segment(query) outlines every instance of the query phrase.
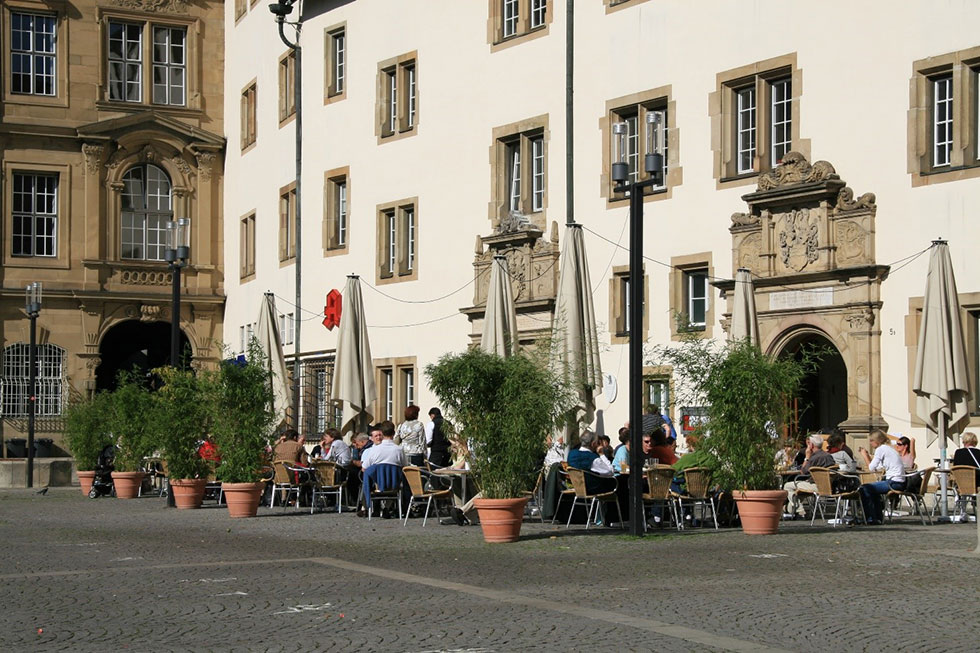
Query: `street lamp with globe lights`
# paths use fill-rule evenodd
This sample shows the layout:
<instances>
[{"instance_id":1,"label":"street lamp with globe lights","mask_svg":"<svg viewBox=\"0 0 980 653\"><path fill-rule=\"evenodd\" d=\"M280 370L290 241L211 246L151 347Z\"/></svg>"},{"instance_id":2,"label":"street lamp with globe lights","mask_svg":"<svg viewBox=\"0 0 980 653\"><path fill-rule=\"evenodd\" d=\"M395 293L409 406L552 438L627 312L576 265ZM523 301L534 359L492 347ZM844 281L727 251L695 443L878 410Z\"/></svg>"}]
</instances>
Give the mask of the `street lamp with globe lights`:
<instances>
[{"instance_id":1,"label":"street lamp with globe lights","mask_svg":"<svg viewBox=\"0 0 980 653\"><path fill-rule=\"evenodd\" d=\"M168 262L169 268L172 273L172 299L170 365L176 368L180 367L180 350L179 346L180 338L180 289L181 269L187 266L190 252L190 218L180 218L175 221L166 222L167 234L167 247L164 252L164 260Z\"/></svg>"}]
</instances>

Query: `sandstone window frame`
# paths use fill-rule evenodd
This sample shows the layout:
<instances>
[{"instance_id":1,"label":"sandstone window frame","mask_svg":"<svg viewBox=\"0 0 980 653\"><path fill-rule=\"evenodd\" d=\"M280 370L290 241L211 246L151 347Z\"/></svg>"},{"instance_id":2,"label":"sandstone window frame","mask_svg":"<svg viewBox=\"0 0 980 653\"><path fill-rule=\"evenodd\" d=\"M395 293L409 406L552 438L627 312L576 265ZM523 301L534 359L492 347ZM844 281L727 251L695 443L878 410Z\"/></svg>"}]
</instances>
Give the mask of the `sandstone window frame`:
<instances>
[{"instance_id":1,"label":"sandstone window frame","mask_svg":"<svg viewBox=\"0 0 980 653\"><path fill-rule=\"evenodd\" d=\"M514 153L518 154L519 170L516 198L519 212L544 231L547 225L547 212L549 200L548 183L549 142L548 115L538 116L492 129L492 144L490 150L491 172L491 199L489 205L489 218L495 228L511 211L511 202L515 190L514 177Z\"/></svg>"},{"instance_id":2,"label":"sandstone window frame","mask_svg":"<svg viewBox=\"0 0 980 653\"><path fill-rule=\"evenodd\" d=\"M627 265L613 266L612 275L609 281L609 320L610 344L629 344L629 326L628 308L630 267ZM650 286L645 264L641 273L644 285L643 298L644 302L641 332L641 340L646 341L649 336L649 292Z\"/></svg>"},{"instance_id":3,"label":"sandstone window frame","mask_svg":"<svg viewBox=\"0 0 980 653\"><path fill-rule=\"evenodd\" d=\"M10 257L22 260L34 260L57 259L60 245L59 223L60 203L60 188L58 172L17 169L13 171L10 219ZM17 210L18 200L22 203L25 192L25 184L30 178L29 201L30 209L26 211L22 204L20 211ZM51 234L39 233L38 226L41 221L49 221ZM18 243L29 242L29 253L16 251ZM50 211L38 207L39 203L45 202L45 197L50 205ZM46 188L41 188L41 180L50 185ZM38 253L39 244L45 252ZM18 229L18 221L23 226Z\"/></svg>"},{"instance_id":4,"label":"sandstone window frame","mask_svg":"<svg viewBox=\"0 0 980 653\"><path fill-rule=\"evenodd\" d=\"M0 21L1 35L0 40L4 45L2 71L4 80L3 101L10 104L53 106L68 106L68 21L63 10L37 0L10 0L3 3ZM52 93L13 92L14 77L13 72L13 24L15 15L26 15L46 17L54 19L53 53L40 53L44 55L50 54L54 59Z\"/></svg>"},{"instance_id":5,"label":"sandstone window frame","mask_svg":"<svg viewBox=\"0 0 980 653\"><path fill-rule=\"evenodd\" d=\"M685 334L694 333L704 338L711 338L714 332L716 317L716 297L712 296L711 280L715 277L711 251L672 257L670 262L671 268L669 275L670 325L671 341L681 340ZM689 307L690 297L688 285L692 273L705 274L705 317L704 324L690 324Z\"/></svg>"},{"instance_id":6,"label":"sandstone window frame","mask_svg":"<svg viewBox=\"0 0 980 653\"><path fill-rule=\"evenodd\" d=\"M402 356L404 357L374 358L375 374L378 392L374 414L380 416L379 421L388 419L397 424L404 420L404 410L408 405L408 401L417 401L417 358L413 356ZM412 379L412 388L408 384L408 378Z\"/></svg>"},{"instance_id":7,"label":"sandstone window frame","mask_svg":"<svg viewBox=\"0 0 980 653\"><path fill-rule=\"evenodd\" d=\"M279 232L278 247L280 267L294 264L296 259L296 182L294 181L280 188L279 193Z\"/></svg>"},{"instance_id":8,"label":"sandstone window frame","mask_svg":"<svg viewBox=\"0 0 980 653\"><path fill-rule=\"evenodd\" d=\"M283 126L295 119L296 112L295 99L295 69L296 55L295 50L289 49L278 58L278 88L279 94L278 105L279 127Z\"/></svg>"},{"instance_id":9,"label":"sandstone window frame","mask_svg":"<svg viewBox=\"0 0 980 653\"><path fill-rule=\"evenodd\" d=\"M240 219L240 282L246 282L255 278L256 272L255 258L256 254L256 213L254 210L244 215Z\"/></svg>"},{"instance_id":10,"label":"sandstone window frame","mask_svg":"<svg viewBox=\"0 0 980 653\"><path fill-rule=\"evenodd\" d=\"M672 366L666 365L643 366L643 404L645 412L646 405L653 404L658 406L662 414L666 414L673 421L673 409L675 401L675 384ZM651 394L651 387L662 383L666 389L667 400L664 404L662 399L655 401L656 397Z\"/></svg>"},{"instance_id":11,"label":"sandstone window frame","mask_svg":"<svg viewBox=\"0 0 980 653\"><path fill-rule=\"evenodd\" d=\"M980 103L977 96L980 85L980 46L930 57L913 62L908 115L908 169L913 187L980 177ZM947 82L951 96L944 104L947 111L944 137L948 139L947 160L937 161L937 132L939 125L936 83L940 80Z\"/></svg>"},{"instance_id":12,"label":"sandstone window frame","mask_svg":"<svg viewBox=\"0 0 980 653\"><path fill-rule=\"evenodd\" d=\"M492 53L514 45L545 36L550 32L550 26L553 21L554 4L553 0L488 0L488 9L487 38Z\"/></svg>"},{"instance_id":13,"label":"sandstone window frame","mask_svg":"<svg viewBox=\"0 0 980 653\"><path fill-rule=\"evenodd\" d=\"M602 167L600 175L600 196L606 199L607 209L628 206L629 195L624 193L614 193L612 189L616 186L611 177L611 134L612 124L634 114L641 125L647 111L664 111L667 120L662 125L663 147L665 174L663 187L644 189L644 202L666 200L672 197L673 189L683 183L683 169L680 165L680 130L676 122L676 103L672 98L672 85L665 85L605 101L605 113L599 122L602 141ZM640 166L639 179L646 179L650 176ZM639 146L645 133L641 129L637 140ZM642 159L637 157L638 164Z\"/></svg>"},{"instance_id":14,"label":"sandstone window frame","mask_svg":"<svg viewBox=\"0 0 980 653\"><path fill-rule=\"evenodd\" d=\"M383 61L378 64L377 85L376 119L375 124L378 143L389 142L418 134L419 114L419 68L417 51L412 51Z\"/></svg>"},{"instance_id":15,"label":"sandstone window frame","mask_svg":"<svg viewBox=\"0 0 980 653\"><path fill-rule=\"evenodd\" d=\"M417 196L383 204L377 206L376 215L377 252L376 281L377 285L417 280L419 264L419 202Z\"/></svg>"},{"instance_id":16,"label":"sandstone window frame","mask_svg":"<svg viewBox=\"0 0 980 653\"><path fill-rule=\"evenodd\" d=\"M248 10L249 6L249 0L235 0L234 19L236 24L245 16Z\"/></svg>"},{"instance_id":17,"label":"sandstone window frame","mask_svg":"<svg viewBox=\"0 0 980 653\"><path fill-rule=\"evenodd\" d=\"M201 53L201 19L173 14L153 15L112 7L98 7L97 12L100 29L100 72L97 109L116 110L127 107L150 108L154 110L181 115L196 115L200 113L202 96L199 68ZM110 23L120 23L140 26L142 30L141 75L140 101L128 101L124 99L112 99L111 94L109 63ZM154 28L184 29L184 48L182 68L184 72L182 104L155 102L153 77L154 59Z\"/></svg>"},{"instance_id":18,"label":"sandstone window frame","mask_svg":"<svg viewBox=\"0 0 980 653\"><path fill-rule=\"evenodd\" d=\"M122 187L120 194L119 229L119 261L155 263L164 261L167 244L167 223L176 219L179 214L175 207L178 202L178 194L173 176L164 166L146 161L140 161L127 166L120 178ZM126 206L126 198L131 195L127 191L133 187L126 183L140 181L142 185L140 193L142 208ZM159 204L164 195L152 190L159 190L160 184L165 181L166 187L167 209L159 209ZM134 249L139 248L140 255L126 255L127 246ZM157 199L158 207L150 209L150 197ZM142 172L142 180L132 173ZM155 181L157 189L151 189Z\"/></svg>"},{"instance_id":19,"label":"sandstone window frame","mask_svg":"<svg viewBox=\"0 0 980 653\"><path fill-rule=\"evenodd\" d=\"M324 28L324 105L347 99L347 74L349 61L347 43L347 26L346 21Z\"/></svg>"},{"instance_id":20,"label":"sandstone window frame","mask_svg":"<svg viewBox=\"0 0 980 653\"><path fill-rule=\"evenodd\" d=\"M772 170L779 162L772 159L780 152L797 151L810 158L810 142L799 137L802 89L802 72L797 65L797 56L794 52L721 72L716 75L716 90L709 94L709 116L711 120L711 141L713 153L713 172L718 189L752 184L760 174ZM773 112L774 101L773 84L789 81L790 96L778 104L784 108L788 103L789 140L785 150L781 149L774 152L773 143L775 127ZM742 133L755 135L750 158L743 166L739 161L739 93L750 89L754 98L754 109L751 116L751 123L742 125ZM742 116L748 115L747 107Z\"/></svg>"},{"instance_id":21,"label":"sandstone window frame","mask_svg":"<svg viewBox=\"0 0 980 653\"><path fill-rule=\"evenodd\" d=\"M324 172L324 204L323 237L323 257L347 254L349 251L351 222L350 217L350 193L351 189L349 165Z\"/></svg>"},{"instance_id":22,"label":"sandstone window frame","mask_svg":"<svg viewBox=\"0 0 980 653\"><path fill-rule=\"evenodd\" d=\"M250 150L257 142L257 79L253 78L244 88L241 93L240 112L241 134L241 152L243 154Z\"/></svg>"},{"instance_id":23,"label":"sandstone window frame","mask_svg":"<svg viewBox=\"0 0 980 653\"><path fill-rule=\"evenodd\" d=\"M294 312L278 313L278 326L281 337L281 345L284 346L293 344L295 335L295 316Z\"/></svg>"},{"instance_id":24,"label":"sandstone window frame","mask_svg":"<svg viewBox=\"0 0 980 653\"><path fill-rule=\"evenodd\" d=\"M605 13L607 14L624 9L639 5L649 0L602 0L605 7Z\"/></svg>"}]
</instances>

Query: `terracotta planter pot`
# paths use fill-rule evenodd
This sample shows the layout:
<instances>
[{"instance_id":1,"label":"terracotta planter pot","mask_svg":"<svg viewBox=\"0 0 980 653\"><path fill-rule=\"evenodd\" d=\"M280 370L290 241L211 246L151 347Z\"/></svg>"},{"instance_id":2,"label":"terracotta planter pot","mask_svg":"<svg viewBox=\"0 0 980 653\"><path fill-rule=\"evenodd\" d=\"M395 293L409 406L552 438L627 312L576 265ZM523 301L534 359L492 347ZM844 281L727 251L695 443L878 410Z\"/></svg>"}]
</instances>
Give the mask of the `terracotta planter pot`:
<instances>
[{"instance_id":1,"label":"terracotta planter pot","mask_svg":"<svg viewBox=\"0 0 980 653\"><path fill-rule=\"evenodd\" d=\"M524 509L529 499L528 497L509 499L478 499L473 502L478 511L485 542L513 542L519 539L520 531L523 520Z\"/></svg>"},{"instance_id":2,"label":"terracotta planter pot","mask_svg":"<svg viewBox=\"0 0 980 653\"><path fill-rule=\"evenodd\" d=\"M747 534L762 535L773 534L777 531L782 512L788 493L784 490L750 490L742 492L735 492L734 497L737 504L743 532Z\"/></svg>"},{"instance_id":3,"label":"terracotta planter pot","mask_svg":"<svg viewBox=\"0 0 980 653\"><path fill-rule=\"evenodd\" d=\"M95 471L78 471L77 474L80 484L82 494L87 497L93 484L95 475Z\"/></svg>"},{"instance_id":4,"label":"terracotta planter pot","mask_svg":"<svg viewBox=\"0 0 980 653\"><path fill-rule=\"evenodd\" d=\"M203 500L207 483L207 479L178 479L170 481L169 486L174 495L175 504L178 509L197 509L201 507Z\"/></svg>"},{"instance_id":5,"label":"terracotta planter pot","mask_svg":"<svg viewBox=\"0 0 980 653\"><path fill-rule=\"evenodd\" d=\"M227 505L229 516L233 518L243 518L256 516L259 503L265 486L264 481L254 483L222 483L222 489Z\"/></svg>"},{"instance_id":6,"label":"terracotta planter pot","mask_svg":"<svg viewBox=\"0 0 980 653\"><path fill-rule=\"evenodd\" d=\"M111 475L115 489L116 497L120 499L132 499L137 497L145 474L144 472L117 472L113 471Z\"/></svg>"}]
</instances>

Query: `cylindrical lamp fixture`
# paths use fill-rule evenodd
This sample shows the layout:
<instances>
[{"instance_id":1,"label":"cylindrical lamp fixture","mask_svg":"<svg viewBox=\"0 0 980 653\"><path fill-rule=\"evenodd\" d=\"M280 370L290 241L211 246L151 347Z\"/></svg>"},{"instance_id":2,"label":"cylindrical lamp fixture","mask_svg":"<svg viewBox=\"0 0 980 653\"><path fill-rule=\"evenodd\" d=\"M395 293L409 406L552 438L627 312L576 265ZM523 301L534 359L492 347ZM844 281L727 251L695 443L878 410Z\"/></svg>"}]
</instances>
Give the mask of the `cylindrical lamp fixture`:
<instances>
[{"instance_id":1,"label":"cylindrical lamp fixture","mask_svg":"<svg viewBox=\"0 0 980 653\"><path fill-rule=\"evenodd\" d=\"M655 181L655 183L662 183L663 159L660 149L662 115L660 111L648 111L646 115L646 141L645 170Z\"/></svg>"},{"instance_id":2,"label":"cylindrical lamp fixture","mask_svg":"<svg viewBox=\"0 0 980 653\"><path fill-rule=\"evenodd\" d=\"M190 242L190 219L185 217L177 219L175 234L175 246L178 260L185 261L189 258Z\"/></svg>"},{"instance_id":3,"label":"cylindrical lamp fixture","mask_svg":"<svg viewBox=\"0 0 980 653\"><path fill-rule=\"evenodd\" d=\"M176 234L177 226L175 221L168 221L165 223L166 235L166 247L164 251L164 260L172 264L176 259Z\"/></svg>"},{"instance_id":4,"label":"cylindrical lamp fixture","mask_svg":"<svg viewBox=\"0 0 980 653\"><path fill-rule=\"evenodd\" d=\"M41 282L32 282L26 286L25 293L25 310L30 315L36 315L40 312L42 299L42 286Z\"/></svg>"},{"instance_id":5,"label":"cylindrical lamp fixture","mask_svg":"<svg viewBox=\"0 0 980 653\"><path fill-rule=\"evenodd\" d=\"M627 139L628 137L628 126L626 122L618 122L612 124L611 143L611 170L612 180L617 183L623 183L629 178L629 166L627 161L628 153Z\"/></svg>"}]
</instances>

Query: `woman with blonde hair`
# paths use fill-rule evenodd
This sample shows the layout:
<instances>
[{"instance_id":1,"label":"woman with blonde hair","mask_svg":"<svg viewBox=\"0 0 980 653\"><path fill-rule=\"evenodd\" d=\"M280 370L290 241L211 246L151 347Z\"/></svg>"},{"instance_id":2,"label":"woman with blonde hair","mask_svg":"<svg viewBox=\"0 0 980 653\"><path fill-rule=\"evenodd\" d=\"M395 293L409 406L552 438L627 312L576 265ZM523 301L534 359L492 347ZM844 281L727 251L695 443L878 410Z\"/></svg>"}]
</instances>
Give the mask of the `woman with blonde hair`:
<instances>
[{"instance_id":1,"label":"woman with blonde hair","mask_svg":"<svg viewBox=\"0 0 980 653\"><path fill-rule=\"evenodd\" d=\"M980 450L977 449L978 439L975 433L967 432L962 435L961 439L963 446L955 451L951 464L954 466L959 465L964 465L978 468L976 474L977 482L980 483Z\"/></svg>"},{"instance_id":2,"label":"woman with blonde hair","mask_svg":"<svg viewBox=\"0 0 980 653\"><path fill-rule=\"evenodd\" d=\"M870 471L884 470L884 480L861 485L859 489L863 510L869 525L878 525L883 523L883 503L880 496L887 494L891 490L904 491L907 485L904 466L900 454L888 444L889 438L882 430L875 430L870 435L870 444L875 453L873 459L863 447L859 447L859 452L864 458Z\"/></svg>"}]
</instances>

